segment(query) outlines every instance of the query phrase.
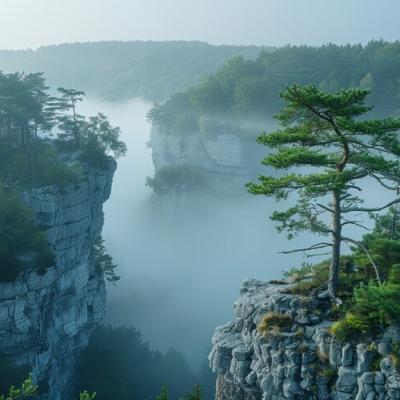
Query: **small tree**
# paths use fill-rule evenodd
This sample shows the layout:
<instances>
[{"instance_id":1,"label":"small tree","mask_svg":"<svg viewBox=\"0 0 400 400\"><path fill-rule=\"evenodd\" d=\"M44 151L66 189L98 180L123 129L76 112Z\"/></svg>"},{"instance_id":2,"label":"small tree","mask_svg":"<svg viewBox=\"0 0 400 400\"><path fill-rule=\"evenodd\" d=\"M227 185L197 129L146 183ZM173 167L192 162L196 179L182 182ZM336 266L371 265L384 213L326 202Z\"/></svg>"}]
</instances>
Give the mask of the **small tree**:
<instances>
[{"instance_id":1,"label":"small tree","mask_svg":"<svg viewBox=\"0 0 400 400\"><path fill-rule=\"evenodd\" d=\"M203 396L203 392L201 387L199 386L201 385L196 384L193 389L192 393L186 396L185 395L185 400L202 400Z\"/></svg>"},{"instance_id":2,"label":"small tree","mask_svg":"<svg viewBox=\"0 0 400 400\"><path fill-rule=\"evenodd\" d=\"M170 400L170 397L167 385L163 385L161 388L161 392L160 393L156 398L155 400Z\"/></svg>"},{"instance_id":3,"label":"small tree","mask_svg":"<svg viewBox=\"0 0 400 400\"><path fill-rule=\"evenodd\" d=\"M59 127L61 128L64 138L72 138L77 146L80 146L82 130L82 126L84 118L81 115L77 114L76 108L76 104L81 101L85 95L85 92L72 89L67 89L61 87L57 89L60 94L60 98L55 98L53 105L55 110L62 113L58 118ZM68 114L69 111L72 114Z\"/></svg>"},{"instance_id":4,"label":"small tree","mask_svg":"<svg viewBox=\"0 0 400 400\"><path fill-rule=\"evenodd\" d=\"M274 212L271 218L278 223L278 231L287 230L289 239L303 231L309 231L321 236L331 236L331 241L323 240L307 248L288 251L286 253L298 251L307 252L328 248L331 256L330 276L328 284L328 289L331 297L335 298L338 290L339 266L342 242L359 246L366 250L361 243L342 234L344 227L350 225L364 227L361 220L356 220L355 213L378 212L400 202L398 195L400 182L400 143L398 135L400 120L392 118L377 120L362 120L358 118L372 109L365 104L365 98L371 91L364 89L346 89L333 94L322 92L313 85L301 87L294 85L282 93L282 97L288 104L277 117L282 128L268 134L262 134L257 140L275 151L263 160L264 165L288 171L286 174L278 176L261 176L258 184L250 183L247 187L252 194L274 196L278 199L287 199L290 194L297 193L296 204L285 211ZM376 207L362 207L363 200L357 195L363 191L357 182L368 177L372 178L382 189L395 192L396 197L387 204ZM372 259L369 260L376 267Z\"/></svg>"},{"instance_id":5,"label":"small tree","mask_svg":"<svg viewBox=\"0 0 400 400\"><path fill-rule=\"evenodd\" d=\"M31 397L36 395L37 393L37 386L34 385L30 376L29 378L24 381L21 386L21 388L17 388L13 386L10 389L8 394L6 395L0 395L0 400L19 400L23 398L31 398Z\"/></svg>"}]
</instances>

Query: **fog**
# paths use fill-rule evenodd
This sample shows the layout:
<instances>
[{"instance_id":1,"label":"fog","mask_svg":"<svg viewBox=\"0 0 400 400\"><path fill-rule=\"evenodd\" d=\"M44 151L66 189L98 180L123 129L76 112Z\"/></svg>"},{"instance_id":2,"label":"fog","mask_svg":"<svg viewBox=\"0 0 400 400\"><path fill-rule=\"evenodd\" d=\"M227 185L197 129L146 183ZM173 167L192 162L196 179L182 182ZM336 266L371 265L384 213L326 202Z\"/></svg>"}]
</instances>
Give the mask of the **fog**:
<instances>
[{"instance_id":1,"label":"fog","mask_svg":"<svg viewBox=\"0 0 400 400\"><path fill-rule=\"evenodd\" d=\"M141 100L135 100L122 104L98 102L91 100L83 103L81 111L86 114L102 111L108 115L113 123L122 128L122 138L128 146L128 155L119 160L110 199L105 205L105 224L103 234L109 251L118 265L121 279L116 285L109 287L106 322L116 325L129 325L140 329L153 348L166 351L171 346L184 353L192 366L197 369L210 348L210 340L215 327L232 319L232 307L238 295L241 282L247 277L265 280L280 278L282 271L301 264L302 260L301 254L283 255L279 251L311 245L316 239L304 234L289 243L284 234L278 234L268 217L276 205L272 199L244 194L238 198L214 198L203 196L190 197L156 198L145 184L145 177L153 175L154 170L151 157L151 149L148 145L150 129L145 116L151 105ZM364 184L367 206L381 204L390 198L388 194L378 194L370 181ZM363 232L359 229L348 232L353 237L359 237Z\"/></svg>"},{"instance_id":2,"label":"fog","mask_svg":"<svg viewBox=\"0 0 400 400\"><path fill-rule=\"evenodd\" d=\"M285 236L277 234L267 217L273 201L246 195L242 199L198 197L194 198L155 198L150 189L145 186L145 178L153 174L151 151L148 145L150 128L144 117L151 105L140 100L135 100L124 104L101 103L93 101L83 103L81 111L87 114L100 110L108 115L113 123L121 127L128 150L127 156L119 161L110 200L105 204L105 224L103 234L109 251L118 265L121 279L115 287L109 287L106 323L131 325L141 330L145 339L156 349L165 350L172 346L185 354L192 365L197 368L209 349L212 333L216 326L226 322L232 318L232 306L238 295L241 282L247 277L263 279L279 278L282 270L288 269L298 256L285 256L277 252L287 247ZM293 246L308 243L305 237L296 242Z\"/></svg>"},{"instance_id":3,"label":"fog","mask_svg":"<svg viewBox=\"0 0 400 400\"><path fill-rule=\"evenodd\" d=\"M338 0L334 1L314 0L200 0L195 1L179 0L164 1L160 0L56 0L1 0L2 11L0 15L0 48L33 48L43 45L65 42L111 40L201 40L216 44L251 44L281 46L288 43L317 45L329 42L342 43L366 42L373 39L399 40L398 19L400 4L399 0Z\"/></svg>"}]
</instances>

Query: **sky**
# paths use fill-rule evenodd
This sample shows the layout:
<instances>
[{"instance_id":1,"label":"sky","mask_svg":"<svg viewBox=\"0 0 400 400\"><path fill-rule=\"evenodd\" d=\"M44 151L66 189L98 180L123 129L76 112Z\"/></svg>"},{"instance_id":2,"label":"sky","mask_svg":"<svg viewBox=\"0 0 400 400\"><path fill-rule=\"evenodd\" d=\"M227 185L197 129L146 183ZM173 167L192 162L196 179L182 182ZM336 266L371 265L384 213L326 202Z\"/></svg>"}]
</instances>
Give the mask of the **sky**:
<instances>
[{"instance_id":1,"label":"sky","mask_svg":"<svg viewBox=\"0 0 400 400\"><path fill-rule=\"evenodd\" d=\"M0 0L0 48L16 49L25 48L36 48L42 45L80 41L119 40L199 40L217 44L248 44L281 46L289 43L318 45L329 42L340 43L365 43L372 39L385 39L390 41L400 39L399 19L400 11L400 0L138 0Z\"/></svg>"}]
</instances>

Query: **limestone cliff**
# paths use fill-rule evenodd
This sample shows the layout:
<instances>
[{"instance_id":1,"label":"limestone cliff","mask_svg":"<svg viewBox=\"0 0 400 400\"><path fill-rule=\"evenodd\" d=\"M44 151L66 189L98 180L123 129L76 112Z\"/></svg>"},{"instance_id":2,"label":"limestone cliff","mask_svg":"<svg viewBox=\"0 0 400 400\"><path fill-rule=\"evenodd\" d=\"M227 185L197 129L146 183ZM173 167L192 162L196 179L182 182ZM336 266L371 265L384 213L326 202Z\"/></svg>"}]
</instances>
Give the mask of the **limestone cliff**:
<instances>
[{"instance_id":1,"label":"limestone cliff","mask_svg":"<svg viewBox=\"0 0 400 400\"><path fill-rule=\"evenodd\" d=\"M97 323L102 320L105 309L105 283L103 277L95 272L91 252L92 246L100 234L103 226L103 204L110 195L113 174L116 166L115 161L110 159L107 170L87 170L82 180L75 185L62 189L53 186L36 189L24 194L24 199L34 211L37 224L46 230L48 241L56 256L56 265L41 275L33 271L26 271L20 274L15 282L0 285L0 355L9 357L19 365L30 365L35 380L40 383L44 393L40 399L68 400L72 397L73 381L78 354L86 347L91 333Z\"/></svg>"},{"instance_id":2,"label":"limestone cliff","mask_svg":"<svg viewBox=\"0 0 400 400\"><path fill-rule=\"evenodd\" d=\"M204 136L196 132L179 135L171 133L160 132L159 127L153 126L151 133L151 142L153 162L156 170L166 167L185 166L197 168L205 174L212 186L218 186L223 179L230 187L242 188L245 183L254 179L262 170L261 160L265 155L265 149L256 142L257 135L253 133L246 136L227 133L211 136Z\"/></svg>"},{"instance_id":3,"label":"limestone cliff","mask_svg":"<svg viewBox=\"0 0 400 400\"><path fill-rule=\"evenodd\" d=\"M284 293L289 285L274 285L254 280L248 280L243 283L239 300L235 304L236 320L216 329L213 339L213 349L209 357L211 367L217 374L217 400L244 400L327 399L349 400L400 399L400 376L391 361L392 345L400 341L400 330L394 327L388 328L382 338L356 343L341 343L332 338L328 329L331 323L328 318L331 310L328 300L319 298L310 298ZM292 321L289 329L266 337L257 332L256 327L263 315L271 311L288 315Z\"/></svg>"}]
</instances>

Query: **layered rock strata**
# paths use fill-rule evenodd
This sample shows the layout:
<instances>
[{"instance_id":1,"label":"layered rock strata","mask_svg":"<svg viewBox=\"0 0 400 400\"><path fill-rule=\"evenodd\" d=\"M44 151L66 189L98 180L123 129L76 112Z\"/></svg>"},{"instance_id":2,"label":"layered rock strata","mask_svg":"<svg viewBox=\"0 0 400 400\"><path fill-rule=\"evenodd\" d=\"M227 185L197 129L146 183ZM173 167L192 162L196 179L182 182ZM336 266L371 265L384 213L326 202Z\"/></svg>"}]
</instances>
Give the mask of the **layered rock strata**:
<instances>
[{"instance_id":1,"label":"layered rock strata","mask_svg":"<svg viewBox=\"0 0 400 400\"><path fill-rule=\"evenodd\" d=\"M343 343L334 339L329 332L331 307L327 299L306 297L285 293L289 285L275 285L253 280L248 280L243 283L239 300L235 304L236 320L218 328L213 337L213 348L209 358L211 367L217 374L217 400L270 400L303 399L371 400L400 399L400 376L393 363L394 348L400 341L400 329L391 326L380 339L359 342ZM277 329L266 337L255 329L262 318L268 312L288 315L291 322L290 327L281 331Z\"/></svg>"},{"instance_id":2,"label":"layered rock strata","mask_svg":"<svg viewBox=\"0 0 400 400\"><path fill-rule=\"evenodd\" d=\"M49 243L56 257L56 265L40 274L32 270L25 271L19 275L15 282L0 284L0 356L8 357L19 365L30 365L34 379L39 382L42 392L41 399L68 400L72 397L74 375L79 354L87 345L91 332L104 316L106 295L104 277L95 271L92 254L92 246L100 235L103 224L103 204L109 197L116 164L111 158L106 170L87 170L79 183L62 189L53 186L36 189L24 194L24 200L33 209L37 224L45 229Z\"/></svg>"}]
</instances>

